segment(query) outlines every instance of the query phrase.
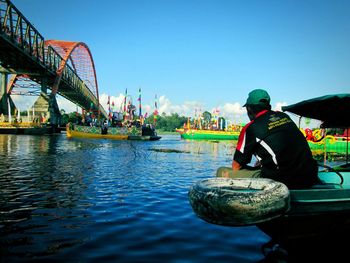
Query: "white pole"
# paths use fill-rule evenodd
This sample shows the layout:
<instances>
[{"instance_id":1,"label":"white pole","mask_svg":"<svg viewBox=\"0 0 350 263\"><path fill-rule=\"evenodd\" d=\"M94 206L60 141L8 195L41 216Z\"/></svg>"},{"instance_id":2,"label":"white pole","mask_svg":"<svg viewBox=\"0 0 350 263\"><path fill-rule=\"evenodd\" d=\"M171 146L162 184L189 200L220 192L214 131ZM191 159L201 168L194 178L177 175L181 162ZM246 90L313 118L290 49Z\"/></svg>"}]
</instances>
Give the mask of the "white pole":
<instances>
[{"instance_id":1,"label":"white pole","mask_svg":"<svg viewBox=\"0 0 350 263\"><path fill-rule=\"evenodd\" d=\"M30 113L28 108L27 110L27 118L29 124L30 122Z\"/></svg>"}]
</instances>

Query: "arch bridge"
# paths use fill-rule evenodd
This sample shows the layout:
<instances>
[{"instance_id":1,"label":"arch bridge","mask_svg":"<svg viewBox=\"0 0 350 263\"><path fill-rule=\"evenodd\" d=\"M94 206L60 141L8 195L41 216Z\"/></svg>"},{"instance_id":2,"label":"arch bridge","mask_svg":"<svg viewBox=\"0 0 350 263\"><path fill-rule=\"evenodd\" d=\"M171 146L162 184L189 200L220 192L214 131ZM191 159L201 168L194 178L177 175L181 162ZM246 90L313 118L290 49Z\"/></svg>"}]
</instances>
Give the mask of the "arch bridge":
<instances>
[{"instance_id":1,"label":"arch bridge","mask_svg":"<svg viewBox=\"0 0 350 263\"><path fill-rule=\"evenodd\" d=\"M53 124L57 124L60 115L56 99L57 93L77 105L86 111L92 111L107 118L107 113L101 105L99 101L98 85L94 63L91 52L86 44L82 42L75 42L56 40L46 40L38 31L9 0L0 0L0 71L2 76L0 82L0 114L7 115L14 114L15 107L10 95L40 95L38 99L33 106L38 111L47 111ZM31 88L25 89L24 83L30 83ZM33 86L38 86L41 92L35 92ZM21 89L16 89L16 87L21 87Z\"/></svg>"}]
</instances>

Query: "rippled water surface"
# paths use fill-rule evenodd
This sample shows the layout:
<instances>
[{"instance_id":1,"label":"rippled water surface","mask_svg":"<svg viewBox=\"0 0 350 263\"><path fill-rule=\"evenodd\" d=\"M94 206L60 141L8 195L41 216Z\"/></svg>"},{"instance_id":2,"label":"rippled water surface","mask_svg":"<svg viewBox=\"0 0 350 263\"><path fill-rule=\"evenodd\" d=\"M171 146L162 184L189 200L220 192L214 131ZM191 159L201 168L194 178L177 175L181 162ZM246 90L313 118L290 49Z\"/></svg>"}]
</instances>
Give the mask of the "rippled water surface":
<instances>
[{"instance_id":1,"label":"rippled water surface","mask_svg":"<svg viewBox=\"0 0 350 263\"><path fill-rule=\"evenodd\" d=\"M230 164L234 150L234 144L228 142L186 141L175 135L163 136L161 140L153 142L68 139L63 134L56 136L28 136L0 135L0 255L4 262L23 261L37 261L48 262L57 261L80 262L256 262L262 259L261 246L270 239L255 227L226 227L209 224L196 217L190 206L187 195L189 187L198 180L213 177L217 167Z\"/></svg>"}]
</instances>

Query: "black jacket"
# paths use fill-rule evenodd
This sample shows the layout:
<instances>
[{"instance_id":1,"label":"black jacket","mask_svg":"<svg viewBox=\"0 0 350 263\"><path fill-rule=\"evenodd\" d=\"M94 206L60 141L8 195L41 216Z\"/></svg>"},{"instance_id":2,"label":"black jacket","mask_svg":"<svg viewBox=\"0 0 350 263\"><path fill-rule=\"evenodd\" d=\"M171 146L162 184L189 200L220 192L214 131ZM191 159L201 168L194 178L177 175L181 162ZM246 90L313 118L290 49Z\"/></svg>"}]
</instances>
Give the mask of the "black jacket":
<instances>
[{"instance_id":1,"label":"black jacket","mask_svg":"<svg viewBox=\"0 0 350 263\"><path fill-rule=\"evenodd\" d=\"M253 155L259 160L261 165L262 177L270 178L285 184L291 189L298 189L307 188L319 182L317 171L318 170L316 161L313 159L311 151L307 142L303 135L295 124L288 115L282 112L277 112L265 110L257 114L257 117L246 125L242 130L238 140L237 147L234 156L234 160L238 162L242 167L250 163Z\"/></svg>"}]
</instances>

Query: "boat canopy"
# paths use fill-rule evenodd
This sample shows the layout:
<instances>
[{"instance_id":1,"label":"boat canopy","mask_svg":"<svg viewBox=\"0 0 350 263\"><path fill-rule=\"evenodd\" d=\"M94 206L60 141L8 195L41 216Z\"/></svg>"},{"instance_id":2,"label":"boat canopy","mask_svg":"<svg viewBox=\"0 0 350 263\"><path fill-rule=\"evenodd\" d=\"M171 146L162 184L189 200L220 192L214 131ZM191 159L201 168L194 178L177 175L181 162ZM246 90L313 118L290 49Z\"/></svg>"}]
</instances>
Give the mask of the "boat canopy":
<instances>
[{"instance_id":1,"label":"boat canopy","mask_svg":"<svg viewBox=\"0 0 350 263\"><path fill-rule=\"evenodd\" d=\"M302 101L298 103L291 105L281 107L283 111L287 111L298 115L304 117L315 119L322 121L322 127L333 127L346 128L350 127L350 94L336 94L332 95L328 95Z\"/></svg>"}]
</instances>

